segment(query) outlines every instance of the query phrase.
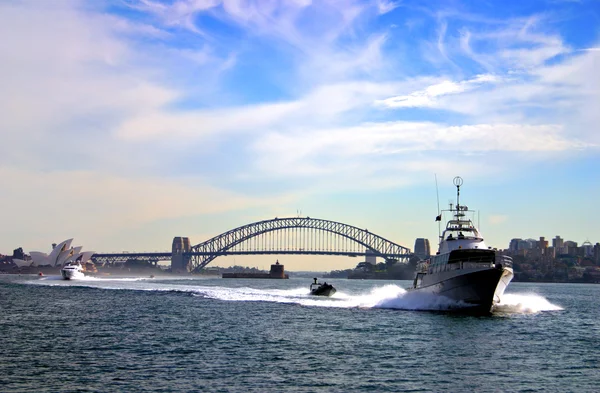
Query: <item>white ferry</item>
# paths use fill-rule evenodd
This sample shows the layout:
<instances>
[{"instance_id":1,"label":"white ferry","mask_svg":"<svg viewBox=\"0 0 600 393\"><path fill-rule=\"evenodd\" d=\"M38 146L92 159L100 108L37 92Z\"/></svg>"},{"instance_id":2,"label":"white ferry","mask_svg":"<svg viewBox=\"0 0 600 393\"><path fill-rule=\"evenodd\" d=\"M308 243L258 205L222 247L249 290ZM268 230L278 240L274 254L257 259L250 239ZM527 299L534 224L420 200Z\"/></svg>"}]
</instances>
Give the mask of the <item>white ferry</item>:
<instances>
[{"instance_id":1,"label":"white ferry","mask_svg":"<svg viewBox=\"0 0 600 393\"><path fill-rule=\"evenodd\" d=\"M60 270L62 277L66 280L77 279L81 279L85 277L84 273L84 269L82 265L78 262L74 262L66 265Z\"/></svg>"}]
</instances>

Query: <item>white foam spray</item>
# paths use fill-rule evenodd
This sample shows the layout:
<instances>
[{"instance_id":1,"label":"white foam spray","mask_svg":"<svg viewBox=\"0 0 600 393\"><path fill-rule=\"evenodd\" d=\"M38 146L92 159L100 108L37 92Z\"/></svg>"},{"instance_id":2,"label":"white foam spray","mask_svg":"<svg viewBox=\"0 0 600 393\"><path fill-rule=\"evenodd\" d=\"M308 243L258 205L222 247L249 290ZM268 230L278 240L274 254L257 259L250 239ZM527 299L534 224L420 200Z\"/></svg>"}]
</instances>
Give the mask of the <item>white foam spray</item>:
<instances>
[{"instance_id":1,"label":"white foam spray","mask_svg":"<svg viewBox=\"0 0 600 393\"><path fill-rule=\"evenodd\" d=\"M537 313L543 311L554 311L563 310L563 308L557 305L550 303L547 299L540 295L532 293L521 294L511 293L505 293L502 298L500 303L495 308L495 312L508 313L522 313L526 314Z\"/></svg>"}]
</instances>

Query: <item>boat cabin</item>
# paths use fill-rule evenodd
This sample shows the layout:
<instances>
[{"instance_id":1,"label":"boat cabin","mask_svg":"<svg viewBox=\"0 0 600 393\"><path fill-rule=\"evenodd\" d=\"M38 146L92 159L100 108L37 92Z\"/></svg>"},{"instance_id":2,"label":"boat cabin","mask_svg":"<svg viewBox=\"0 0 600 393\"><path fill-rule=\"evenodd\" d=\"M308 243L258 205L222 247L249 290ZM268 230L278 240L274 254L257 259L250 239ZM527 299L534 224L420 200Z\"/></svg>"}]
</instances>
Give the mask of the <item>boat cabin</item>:
<instances>
[{"instance_id":1,"label":"boat cabin","mask_svg":"<svg viewBox=\"0 0 600 393\"><path fill-rule=\"evenodd\" d=\"M458 206L454 218L448 221L445 229L441 234L438 255L450 252L454 250L463 249L488 249L480 233L470 219L464 217L467 210L467 206Z\"/></svg>"}]
</instances>

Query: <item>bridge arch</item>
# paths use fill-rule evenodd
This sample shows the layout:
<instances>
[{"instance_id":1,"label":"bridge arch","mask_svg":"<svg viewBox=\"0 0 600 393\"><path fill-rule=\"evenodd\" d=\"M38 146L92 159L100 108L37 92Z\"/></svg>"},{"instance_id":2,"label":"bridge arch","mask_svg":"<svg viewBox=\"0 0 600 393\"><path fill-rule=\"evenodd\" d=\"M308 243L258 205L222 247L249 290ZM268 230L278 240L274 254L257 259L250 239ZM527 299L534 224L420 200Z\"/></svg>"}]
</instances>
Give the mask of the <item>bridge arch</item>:
<instances>
[{"instance_id":1,"label":"bridge arch","mask_svg":"<svg viewBox=\"0 0 600 393\"><path fill-rule=\"evenodd\" d=\"M232 229L197 245L192 246L190 252L186 253L189 257L188 269L196 271L205 267L218 256L233 254L232 249L246 242L271 232L290 230L304 229L326 233L344 238L370 251L372 255L379 256L386 259L406 259L412 255L410 249L390 241L365 229L360 228L342 223L328 220L305 217L293 217L289 218L276 218L252 223ZM235 252L239 254L277 254L281 253L298 254L344 255L350 253L343 250L333 252L317 247L313 250L309 251L300 248L285 252L275 249L259 251Z\"/></svg>"}]
</instances>

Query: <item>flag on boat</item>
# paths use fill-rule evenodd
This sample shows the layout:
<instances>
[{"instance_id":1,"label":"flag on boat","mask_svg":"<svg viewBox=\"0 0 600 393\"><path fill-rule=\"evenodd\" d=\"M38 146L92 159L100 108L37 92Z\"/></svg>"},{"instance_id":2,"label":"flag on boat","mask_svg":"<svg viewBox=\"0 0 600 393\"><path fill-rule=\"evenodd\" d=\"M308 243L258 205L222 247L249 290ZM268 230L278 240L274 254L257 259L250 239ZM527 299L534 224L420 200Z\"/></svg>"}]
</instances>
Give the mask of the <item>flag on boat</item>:
<instances>
[{"instance_id":1,"label":"flag on boat","mask_svg":"<svg viewBox=\"0 0 600 393\"><path fill-rule=\"evenodd\" d=\"M441 214L437 216L436 215L435 221L441 221L442 215Z\"/></svg>"}]
</instances>

